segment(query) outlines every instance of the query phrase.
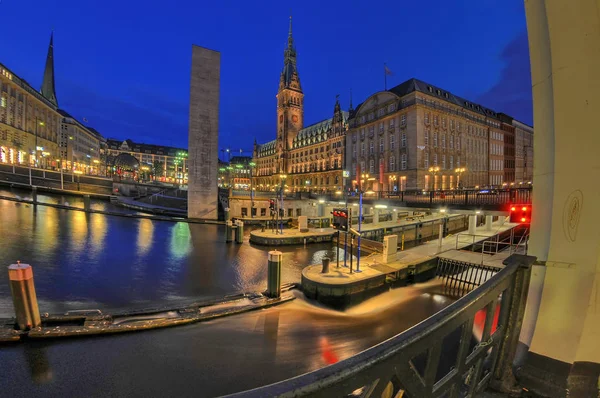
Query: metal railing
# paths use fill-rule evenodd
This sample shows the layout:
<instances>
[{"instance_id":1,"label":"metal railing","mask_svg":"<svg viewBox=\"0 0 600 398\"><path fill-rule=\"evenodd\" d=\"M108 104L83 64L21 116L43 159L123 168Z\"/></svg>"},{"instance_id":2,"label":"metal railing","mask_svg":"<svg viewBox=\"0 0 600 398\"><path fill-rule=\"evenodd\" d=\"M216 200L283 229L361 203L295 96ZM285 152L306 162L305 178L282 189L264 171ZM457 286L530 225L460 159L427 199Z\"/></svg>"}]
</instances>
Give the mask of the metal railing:
<instances>
[{"instance_id":1,"label":"metal railing","mask_svg":"<svg viewBox=\"0 0 600 398\"><path fill-rule=\"evenodd\" d=\"M505 267L481 285L439 312L411 328L377 345L338 363L291 379L229 396L240 398L271 397L392 397L403 391L406 397L474 397L490 386L502 392L514 392L516 383L512 370L512 365L518 341L534 257L515 254L504 261ZM481 339L473 341L474 322L482 317L475 317L481 311L486 315L481 328ZM456 335L456 344L451 342ZM497 308L499 312L495 318Z\"/></svg>"}]
</instances>

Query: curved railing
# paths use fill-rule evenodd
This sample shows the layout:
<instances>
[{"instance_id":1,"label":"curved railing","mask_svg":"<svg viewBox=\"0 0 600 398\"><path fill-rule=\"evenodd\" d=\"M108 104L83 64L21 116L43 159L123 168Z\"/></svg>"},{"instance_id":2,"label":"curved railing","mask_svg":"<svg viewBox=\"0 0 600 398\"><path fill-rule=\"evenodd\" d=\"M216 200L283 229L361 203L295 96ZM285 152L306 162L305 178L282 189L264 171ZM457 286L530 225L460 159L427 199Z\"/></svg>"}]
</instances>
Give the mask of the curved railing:
<instances>
[{"instance_id":1,"label":"curved railing","mask_svg":"<svg viewBox=\"0 0 600 398\"><path fill-rule=\"evenodd\" d=\"M439 312L411 328L373 347L345 360L319 370L263 387L230 395L239 398L274 397L393 397L403 389L405 397L416 398L446 396L450 397L475 396L492 384L494 388L504 392L514 391L516 383L512 371L512 365L522 322L533 257L515 254L505 260L503 269L481 285ZM480 330L480 339L473 338Z\"/></svg>"}]
</instances>

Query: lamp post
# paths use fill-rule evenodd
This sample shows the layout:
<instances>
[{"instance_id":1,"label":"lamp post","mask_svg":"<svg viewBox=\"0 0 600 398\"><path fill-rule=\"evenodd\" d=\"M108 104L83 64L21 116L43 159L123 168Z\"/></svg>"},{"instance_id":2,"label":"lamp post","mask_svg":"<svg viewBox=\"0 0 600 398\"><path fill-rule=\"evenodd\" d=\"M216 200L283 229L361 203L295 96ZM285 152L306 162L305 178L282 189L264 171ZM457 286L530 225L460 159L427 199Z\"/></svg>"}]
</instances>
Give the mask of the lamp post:
<instances>
[{"instance_id":1,"label":"lamp post","mask_svg":"<svg viewBox=\"0 0 600 398\"><path fill-rule=\"evenodd\" d=\"M429 171L432 175L432 189L434 192L436 188L435 185L435 180L436 175L440 170L441 169L437 166L433 167L431 167L430 166Z\"/></svg>"},{"instance_id":2,"label":"lamp post","mask_svg":"<svg viewBox=\"0 0 600 398\"><path fill-rule=\"evenodd\" d=\"M44 125L46 124L37 117L34 119L36 120L35 125L35 159L36 168L38 165L38 153L39 149L38 142L38 125L41 126L46 126Z\"/></svg>"},{"instance_id":3,"label":"lamp post","mask_svg":"<svg viewBox=\"0 0 600 398\"><path fill-rule=\"evenodd\" d=\"M254 200L254 196L253 175L253 171L256 166L256 162L250 162L249 165L250 188L251 208L251 218L255 217L254 216L254 206L255 208Z\"/></svg>"},{"instance_id":4,"label":"lamp post","mask_svg":"<svg viewBox=\"0 0 600 398\"><path fill-rule=\"evenodd\" d=\"M457 175L457 188L461 189L461 184L460 179L461 175L467 170L464 168L457 168L456 167L455 172Z\"/></svg>"}]
</instances>

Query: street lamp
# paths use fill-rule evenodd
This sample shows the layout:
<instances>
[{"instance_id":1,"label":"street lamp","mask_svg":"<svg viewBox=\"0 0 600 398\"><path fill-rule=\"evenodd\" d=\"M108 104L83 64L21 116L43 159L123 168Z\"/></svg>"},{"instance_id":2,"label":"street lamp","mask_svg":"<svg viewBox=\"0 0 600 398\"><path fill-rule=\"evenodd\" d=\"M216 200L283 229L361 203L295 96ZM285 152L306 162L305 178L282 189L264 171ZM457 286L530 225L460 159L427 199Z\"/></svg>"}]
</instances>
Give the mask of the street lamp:
<instances>
[{"instance_id":1,"label":"street lamp","mask_svg":"<svg viewBox=\"0 0 600 398\"><path fill-rule=\"evenodd\" d=\"M465 172L466 170L464 167L460 168L460 167L455 169L455 173L457 174L457 188L461 189L461 184L460 180L461 174Z\"/></svg>"},{"instance_id":2,"label":"street lamp","mask_svg":"<svg viewBox=\"0 0 600 398\"><path fill-rule=\"evenodd\" d=\"M38 125L41 126L45 126L45 123L40 119L36 117L35 120L36 120L35 125L35 153L34 157L36 168L38 165L38 151L43 150L43 146L41 149L38 145Z\"/></svg>"},{"instance_id":3,"label":"street lamp","mask_svg":"<svg viewBox=\"0 0 600 398\"><path fill-rule=\"evenodd\" d=\"M253 171L256 166L256 163L251 161L249 164L250 189L251 205L251 218L255 217L254 216L254 206L255 208L254 201L254 196L253 175Z\"/></svg>"},{"instance_id":4,"label":"street lamp","mask_svg":"<svg viewBox=\"0 0 600 398\"><path fill-rule=\"evenodd\" d=\"M435 192L435 180L436 175L440 170L441 169L437 166L433 167L431 167L430 166L429 171L432 175L432 187Z\"/></svg>"}]
</instances>

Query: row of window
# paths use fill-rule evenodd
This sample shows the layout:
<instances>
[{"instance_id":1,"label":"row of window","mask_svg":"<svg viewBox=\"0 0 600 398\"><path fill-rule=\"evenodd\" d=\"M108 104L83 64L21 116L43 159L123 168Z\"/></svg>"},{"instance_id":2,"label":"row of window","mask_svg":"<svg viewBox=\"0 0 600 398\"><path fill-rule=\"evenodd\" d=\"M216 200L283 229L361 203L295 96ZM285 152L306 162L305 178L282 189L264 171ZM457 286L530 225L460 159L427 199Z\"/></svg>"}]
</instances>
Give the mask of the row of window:
<instances>
[{"instance_id":1,"label":"row of window","mask_svg":"<svg viewBox=\"0 0 600 398\"><path fill-rule=\"evenodd\" d=\"M455 145L455 136L456 138L456 149L458 150L462 149L460 145L461 141L460 136L449 135L448 139L449 149L454 149ZM441 137L441 147L445 149L446 148L447 134L445 133L440 133ZM426 130L424 133L424 143L426 147L430 144L429 139L430 135L430 131ZM432 134L433 138L433 146L434 148L438 147L438 134L439 133L435 132Z\"/></svg>"},{"instance_id":2,"label":"row of window","mask_svg":"<svg viewBox=\"0 0 600 398\"><path fill-rule=\"evenodd\" d=\"M443 170L447 169L452 170L456 167L456 168L460 168L460 156L456 156L456 164L454 161L454 155L449 155L448 159L449 163L447 165L446 161L447 159L446 154L441 154L441 161L438 165L438 154L433 152L432 158L432 162L431 166L435 167L439 166ZM423 163L423 167L426 169L430 167L430 157L428 152L424 152Z\"/></svg>"}]
</instances>

